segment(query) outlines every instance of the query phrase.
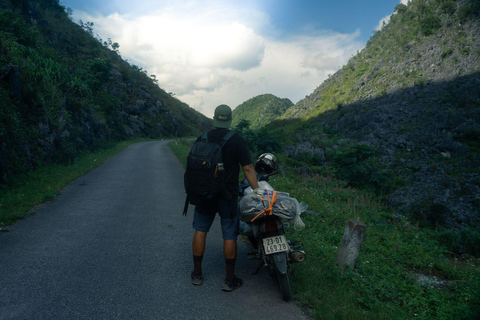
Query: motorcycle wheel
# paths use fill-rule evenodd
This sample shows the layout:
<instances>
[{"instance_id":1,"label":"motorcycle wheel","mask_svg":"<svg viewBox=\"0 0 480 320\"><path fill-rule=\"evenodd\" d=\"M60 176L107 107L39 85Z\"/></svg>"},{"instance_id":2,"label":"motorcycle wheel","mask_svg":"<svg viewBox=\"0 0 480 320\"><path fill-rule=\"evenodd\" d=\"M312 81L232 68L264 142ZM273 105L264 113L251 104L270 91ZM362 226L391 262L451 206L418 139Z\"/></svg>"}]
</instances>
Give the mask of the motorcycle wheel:
<instances>
[{"instance_id":1,"label":"motorcycle wheel","mask_svg":"<svg viewBox=\"0 0 480 320\"><path fill-rule=\"evenodd\" d=\"M284 274L281 274L276 268L276 273L278 282L280 289L281 294L284 301L291 301L292 299L292 295L288 272Z\"/></svg>"}]
</instances>

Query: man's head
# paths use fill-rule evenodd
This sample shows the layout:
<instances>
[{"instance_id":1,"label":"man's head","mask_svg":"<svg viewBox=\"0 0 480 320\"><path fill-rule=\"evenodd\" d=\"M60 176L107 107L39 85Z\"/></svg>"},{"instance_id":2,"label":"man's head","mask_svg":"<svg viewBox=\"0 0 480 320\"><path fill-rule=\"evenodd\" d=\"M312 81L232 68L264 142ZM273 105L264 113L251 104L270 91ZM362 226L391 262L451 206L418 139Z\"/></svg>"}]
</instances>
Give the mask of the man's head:
<instances>
[{"instance_id":1,"label":"man's head","mask_svg":"<svg viewBox=\"0 0 480 320\"><path fill-rule=\"evenodd\" d=\"M217 128L228 128L231 126L232 118L232 111L230 107L226 105L223 104L218 106L215 110L214 117L214 126Z\"/></svg>"}]
</instances>

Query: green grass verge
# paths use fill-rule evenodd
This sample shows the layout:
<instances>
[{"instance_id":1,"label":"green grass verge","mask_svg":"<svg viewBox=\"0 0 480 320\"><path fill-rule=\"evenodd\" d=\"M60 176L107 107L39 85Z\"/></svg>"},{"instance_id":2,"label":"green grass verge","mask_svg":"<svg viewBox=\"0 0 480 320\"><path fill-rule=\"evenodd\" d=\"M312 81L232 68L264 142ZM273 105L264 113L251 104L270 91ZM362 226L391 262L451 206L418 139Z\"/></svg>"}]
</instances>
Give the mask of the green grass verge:
<instances>
[{"instance_id":1,"label":"green grass verge","mask_svg":"<svg viewBox=\"0 0 480 320\"><path fill-rule=\"evenodd\" d=\"M177 140L169 142L168 145L170 148L174 153L185 169L186 165L187 157L189 152L189 148L193 145L194 141L193 139L179 139L181 140Z\"/></svg>"},{"instance_id":2,"label":"green grass verge","mask_svg":"<svg viewBox=\"0 0 480 320\"><path fill-rule=\"evenodd\" d=\"M302 216L306 228L298 233L291 227L286 228L289 237L302 244L307 256L306 262L292 265L291 283L296 303L309 309L315 318L320 319L477 319L480 315L480 260L470 256L457 257L451 254L438 241L438 234L434 230L421 228L416 224L401 217L394 217L393 213L371 194L351 188L347 188L345 183L326 176L301 177L287 167L283 167L284 174L271 177L270 183L278 190L288 192L300 201L306 202L311 210L317 213ZM342 275L335 266L336 257L346 224L351 219L359 219L367 225L366 236L354 269L347 269ZM181 141L168 144L183 164L186 160L189 142Z\"/></svg>"},{"instance_id":3,"label":"green grass verge","mask_svg":"<svg viewBox=\"0 0 480 320\"><path fill-rule=\"evenodd\" d=\"M22 176L17 177L14 183L7 188L0 189L0 228L10 224L31 214L32 214L32 208L37 205L52 199L57 195L59 191L76 178L85 174L99 166L107 160L127 147L132 144L144 140L136 139L117 143L103 150L81 156L72 165L53 164L45 166Z\"/></svg>"}]
</instances>

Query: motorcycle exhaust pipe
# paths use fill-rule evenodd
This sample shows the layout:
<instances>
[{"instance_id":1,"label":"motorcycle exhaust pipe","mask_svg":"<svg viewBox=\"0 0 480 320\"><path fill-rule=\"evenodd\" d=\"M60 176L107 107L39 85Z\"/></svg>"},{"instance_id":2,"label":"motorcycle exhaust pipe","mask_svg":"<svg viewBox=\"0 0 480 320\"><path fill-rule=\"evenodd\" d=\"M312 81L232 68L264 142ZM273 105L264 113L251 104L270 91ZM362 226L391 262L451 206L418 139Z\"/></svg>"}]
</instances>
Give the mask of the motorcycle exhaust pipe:
<instances>
[{"instance_id":1,"label":"motorcycle exhaust pipe","mask_svg":"<svg viewBox=\"0 0 480 320\"><path fill-rule=\"evenodd\" d=\"M302 251L294 251L296 252L291 252L289 256L292 263L301 262L303 262L306 258L306 256L304 252Z\"/></svg>"}]
</instances>

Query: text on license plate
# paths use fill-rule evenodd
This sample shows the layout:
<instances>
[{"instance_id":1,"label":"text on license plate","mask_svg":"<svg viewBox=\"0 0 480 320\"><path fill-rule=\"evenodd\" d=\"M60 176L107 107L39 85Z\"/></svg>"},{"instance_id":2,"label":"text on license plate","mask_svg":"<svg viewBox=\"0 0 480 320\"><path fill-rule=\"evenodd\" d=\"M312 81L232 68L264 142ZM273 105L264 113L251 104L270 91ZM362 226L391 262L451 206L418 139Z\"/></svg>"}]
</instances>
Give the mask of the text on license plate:
<instances>
[{"instance_id":1,"label":"text on license plate","mask_svg":"<svg viewBox=\"0 0 480 320\"><path fill-rule=\"evenodd\" d=\"M263 239L263 245L265 249L265 252L267 255L279 252L288 251L289 248L285 235L278 235L280 236L276 236Z\"/></svg>"}]
</instances>

